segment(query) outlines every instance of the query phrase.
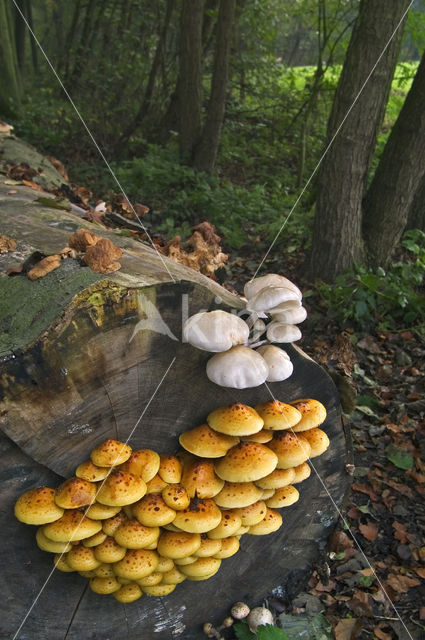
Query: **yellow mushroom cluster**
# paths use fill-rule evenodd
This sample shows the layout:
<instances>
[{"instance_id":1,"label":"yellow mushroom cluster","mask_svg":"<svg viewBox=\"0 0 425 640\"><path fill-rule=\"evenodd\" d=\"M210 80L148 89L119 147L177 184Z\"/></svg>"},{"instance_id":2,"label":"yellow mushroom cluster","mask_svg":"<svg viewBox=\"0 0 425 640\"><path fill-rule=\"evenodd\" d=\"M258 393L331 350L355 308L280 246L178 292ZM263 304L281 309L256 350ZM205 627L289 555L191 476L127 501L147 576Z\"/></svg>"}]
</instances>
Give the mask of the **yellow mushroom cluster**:
<instances>
[{"instance_id":1,"label":"yellow mushroom cluster","mask_svg":"<svg viewBox=\"0 0 425 640\"><path fill-rule=\"evenodd\" d=\"M15 515L21 522L38 526L36 540L40 549L53 553L56 568L65 572L77 572L89 580L90 588L97 594L111 594L120 602L133 602L145 594L152 596L165 596L184 580L203 581L217 573L223 560L237 552L242 534L265 535L275 531L282 525L282 516L276 509L289 506L298 500L300 494L294 485L309 477L311 471L307 460L324 452L330 444L326 433L318 427L326 418L326 408L316 399L300 399L287 404L277 400L261 404L253 408L239 403L216 409L208 415L206 423L181 434L178 440L184 449L175 455L161 455L150 449L133 450L125 443L108 439L91 452L90 459L77 467L74 477L65 481L56 489L41 487L24 492L15 503Z\"/></svg>"}]
</instances>

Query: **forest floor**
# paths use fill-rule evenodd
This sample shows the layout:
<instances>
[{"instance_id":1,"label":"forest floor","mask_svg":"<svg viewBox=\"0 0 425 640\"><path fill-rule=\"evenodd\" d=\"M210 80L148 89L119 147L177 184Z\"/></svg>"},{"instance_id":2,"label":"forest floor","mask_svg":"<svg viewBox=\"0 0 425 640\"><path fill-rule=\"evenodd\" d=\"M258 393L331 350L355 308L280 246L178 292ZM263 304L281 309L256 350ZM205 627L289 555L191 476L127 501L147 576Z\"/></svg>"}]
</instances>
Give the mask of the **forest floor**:
<instances>
[{"instance_id":1,"label":"forest floor","mask_svg":"<svg viewBox=\"0 0 425 640\"><path fill-rule=\"evenodd\" d=\"M327 369L339 389L344 410L343 419L349 423L353 440L354 464L351 488L346 497L343 513L329 542L328 556L313 570L307 589L289 603L272 597L268 603L278 614L312 614L323 613L331 624L337 640L377 638L381 640L413 638L417 640L425 638L425 385L425 343L423 338L404 328L390 332L372 331L360 333L349 326L340 326L329 318L320 299L315 294L304 302L309 313L299 345L309 355ZM239 259L231 266L231 284L240 292L263 258L260 251L257 259L251 250L247 261ZM285 274L304 290L313 288L299 276L300 259L292 258L290 267L285 260ZM265 267L268 272L282 273L277 260Z\"/></svg>"}]
</instances>

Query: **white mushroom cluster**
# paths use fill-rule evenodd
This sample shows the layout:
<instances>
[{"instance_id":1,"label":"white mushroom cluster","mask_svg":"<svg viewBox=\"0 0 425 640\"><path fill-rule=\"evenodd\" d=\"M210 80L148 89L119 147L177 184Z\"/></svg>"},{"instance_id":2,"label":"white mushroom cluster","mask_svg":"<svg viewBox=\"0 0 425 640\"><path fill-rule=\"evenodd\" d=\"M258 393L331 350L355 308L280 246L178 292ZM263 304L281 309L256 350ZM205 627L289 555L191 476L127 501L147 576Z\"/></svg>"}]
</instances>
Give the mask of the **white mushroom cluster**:
<instances>
[{"instance_id":1,"label":"white mushroom cluster","mask_svg":"<svg viewBox=\"0 0 425 640\"><path fill-rule=\"evenodd\" d=\"M271 343L289 343L301 339L301 332L296 325L305 320L307 313L302 304L302 294L298 287L285 277L278 274L270 274L253 279L244 286L244 293L247 300L246 310L249 314L246 321L238 315L221 310L197 313L187 320L183 329L183 340L197 348L215 353L207 364L206 371L209 379L220 386L242 389L255 387L267 382L274 382L286 380L293 373L293 366L287 352ZM267 324L263 320L268 318L272 320ZM260 340L265 333L266 339Z\"/></svg>"}]
</instances>

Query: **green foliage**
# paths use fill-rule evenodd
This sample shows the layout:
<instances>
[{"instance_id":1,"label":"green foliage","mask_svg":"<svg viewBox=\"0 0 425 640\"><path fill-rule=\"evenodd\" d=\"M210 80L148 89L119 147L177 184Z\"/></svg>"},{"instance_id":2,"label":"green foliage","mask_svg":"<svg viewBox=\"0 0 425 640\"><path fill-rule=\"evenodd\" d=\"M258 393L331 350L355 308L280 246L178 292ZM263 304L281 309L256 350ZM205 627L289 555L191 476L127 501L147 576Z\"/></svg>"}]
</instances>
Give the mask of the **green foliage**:
<instances>
[{"instance_id":1,"label":"green foliage","mask_svg":"<svg viewBox=\"0 0 425 640\"><path fill-rule=\"evenodd\" d=\"M197 171L190 167L179 164L177 153L151 144L144 157L125 162L116 169L119 180L130 198L148 205L151 209L149 220L157 231L161 231L172 237L176 233L184 236L188 234L192 225L207 220L215 225L219 234L225 237L226 244L230 247L237 248L250 243L261 225L268 226L270 220L282 215L282 205L275 194L270 196L263 185L257 183L248 189Z\"/></svg>"},{"instance_id":2,"label":"green foliage","mask_svg":"<svg viewBox=\"0 0 425 640\"><path fill-rule=\"evenodd\" d=\"M385 452L387 459L391 462L397 467L403 470L408 470L412 469L414 465L414 461L412 455L406 451L397 447L394 443L390 443L387 447Z\"/></svg>"},{"instance_id":3,"label":"green foliage","mask_svg":"<svg viewBox=\"0 0 425 640\"><path fill-rule=\"evenodd\" d=\"M367 328L377 323L383 330L392 328L396 322L401 323L406 327L418 326L419 331L425 319L425 299L420 289L424 286L425 266L425 234L418 230L411 230L404 234L401 244L405 251L400 259L392 264L388 271L379 268L375 271L359 265L339 276L333 285L317 282L317 289L328 307L329 314L343 323L348 323L360 328Z\"/></svg>"}]
</instances>

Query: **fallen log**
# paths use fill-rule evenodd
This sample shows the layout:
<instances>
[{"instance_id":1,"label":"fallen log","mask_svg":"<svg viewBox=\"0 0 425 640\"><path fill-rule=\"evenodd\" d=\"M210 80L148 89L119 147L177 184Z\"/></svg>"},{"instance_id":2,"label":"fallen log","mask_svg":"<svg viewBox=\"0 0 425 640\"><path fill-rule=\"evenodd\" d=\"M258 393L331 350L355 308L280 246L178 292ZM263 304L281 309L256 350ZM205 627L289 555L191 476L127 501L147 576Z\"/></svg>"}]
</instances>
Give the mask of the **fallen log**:
<instances>
[{"instance_id":1,"label":"fallen log","mask_svg":"<svg viewBox=\"0 0 425 640\"><path fill-rule=\"evenodd\" d=\"M265 387L241 390L220 388L206 379L205 366L209 355L181 342L182 321L202 309L242 309L242 301L209 279L158 255L153 249L137 241L100 229L68 212L55 210L36 203L39 193L26 186L9 187L0 176L0 231L18 242L15 250L0 256L0 320L2 331L0 346L0 427L2 431L3 544L0 548L3 592L10 594L0 621L1 637L13 637L22 623L18 638L122 640L128 637L163 640L180 637L190 640L203 638L201 626L207 619L224 617L236 599L257 603L273 589L287 596L304 587L313 563L324 550L348 482L346 442L336 389L324 370L293 346L288 347L295 373L285 382L269 384L273 396L285 402L302 397L315 397L325 405L328 415L324 428L331 439L331 448L314 463L314 474L300 486L301 500L283 513L284 524L277 533L263 537L243 536L239 553L225 560L215 577L199 584L184 582L167 598L144 597L129 606L118 603L110 596L94 595L80 575L52 572L52 556L39 550L34 541L34 531L13 519L13 503L24 490L45 484L56 487L64 477L72 476L77 465L88 458L90 450L108 437L126 441L134 448L151 448L161 453L172 453L178 449L178 434L203 422L213 408L238 401L252 406L271 399ZM24 275L9 277L4 274L36 250L49 255L65 247L70 233L79 228L91 229L123 248L122 269L108 275L96 274L76 260L64 259L60 268L33 282Z\"/></svg>"}]
</instances>

